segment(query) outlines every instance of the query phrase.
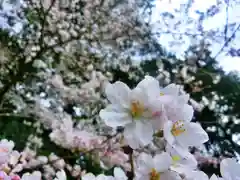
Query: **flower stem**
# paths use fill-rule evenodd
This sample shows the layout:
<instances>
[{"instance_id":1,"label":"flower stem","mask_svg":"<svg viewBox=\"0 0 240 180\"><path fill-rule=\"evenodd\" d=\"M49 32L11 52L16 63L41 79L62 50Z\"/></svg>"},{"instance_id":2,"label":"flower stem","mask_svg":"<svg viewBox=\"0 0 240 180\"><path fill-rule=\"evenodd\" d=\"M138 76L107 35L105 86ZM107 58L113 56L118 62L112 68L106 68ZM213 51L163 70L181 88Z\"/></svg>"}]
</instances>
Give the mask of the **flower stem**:
<instances>
[{"instance_id":1,"label":"flower stem","mask_svg":"<svg viewBox=\"0 0 240 180\"><path fill-rule=\"evenodd\" d=\"M130 163L131 167L132 179L133 179L135 175L134 166L133 153L130 153L129 156Z\"/></svg>"}]
</instances>

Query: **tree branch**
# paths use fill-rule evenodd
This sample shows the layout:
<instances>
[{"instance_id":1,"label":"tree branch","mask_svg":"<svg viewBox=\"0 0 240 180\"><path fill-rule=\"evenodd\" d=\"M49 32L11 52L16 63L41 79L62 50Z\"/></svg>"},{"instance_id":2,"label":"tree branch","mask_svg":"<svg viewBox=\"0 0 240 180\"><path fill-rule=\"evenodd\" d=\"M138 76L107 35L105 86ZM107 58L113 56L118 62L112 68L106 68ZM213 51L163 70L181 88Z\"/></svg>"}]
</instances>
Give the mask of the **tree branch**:
<instances>
[{"instance_id":1,"label":"tree branch","mask_svg":"<svg viewBox=\"0 0 240 180\"><path fill-rule=\"evenodd\" d=\"M215 59L220 55L223 50L229 43L230 42L231 42L236 33L240 28L240 24L239 24L232 34L225 42L222 47L219 51L218 54L217 52L214 58Z\"/></svg>"}]
</instances>

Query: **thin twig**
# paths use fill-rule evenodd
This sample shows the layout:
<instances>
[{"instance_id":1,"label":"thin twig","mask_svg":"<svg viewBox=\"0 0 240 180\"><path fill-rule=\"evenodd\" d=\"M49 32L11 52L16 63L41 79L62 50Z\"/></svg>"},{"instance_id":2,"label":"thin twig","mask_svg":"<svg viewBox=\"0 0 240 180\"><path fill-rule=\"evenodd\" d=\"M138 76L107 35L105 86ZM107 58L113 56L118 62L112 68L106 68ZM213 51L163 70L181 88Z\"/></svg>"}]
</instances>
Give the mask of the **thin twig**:
<instances>
[{"instance_id":1,"label":"thin twig","mask_svg":"<svg viewBox=\"0 0 240 180\"><path fill-rule=\"evenodd\" d=\"M227 40L228 26L228 21L229 15L228 11L229 7L229 0L227 0L226 7L226 22L224 31L225 37L225 42Z\"/></svg>"},{"instance_id":2,"label":"thin twig","mask_svg":"<svg viewBox=\"0 0 240 180\"><path fill-rule=\"evenodd\" d=\"M135 176L134 164L133 153L129 153L129 159L131 167L131 172L133 176L134 178Z\"/></svg>"},{"instance_id":3,"label":"thin twig","mask_svg":"<svg viewBox=\"0 0 240 180\"><path fill-rule=\"evenodd\" d=\"M233 38L238 30L239 30L240 26L240 24L239 24L232 34L225 42L221 49L220 49L218 53L217 52L214 58L215 59L220 55L223 50Z\"/></svg>"}]
</instances>

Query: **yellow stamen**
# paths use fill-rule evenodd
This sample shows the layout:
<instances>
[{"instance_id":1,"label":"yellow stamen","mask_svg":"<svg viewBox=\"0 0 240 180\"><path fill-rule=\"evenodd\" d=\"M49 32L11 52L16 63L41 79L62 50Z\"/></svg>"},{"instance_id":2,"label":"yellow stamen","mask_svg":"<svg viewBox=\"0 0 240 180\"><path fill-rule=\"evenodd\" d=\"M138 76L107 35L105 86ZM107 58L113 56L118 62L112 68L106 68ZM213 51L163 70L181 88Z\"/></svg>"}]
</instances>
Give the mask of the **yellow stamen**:
<instances>
[{"instance_id":1,"label":"yellow stamen","mask_svg":"<svg viewBox=\"0 0 240 180\"><path fill-rule=\"evenodd\" d=\"M176 162L181 160L180 156L174 155L176 156L172 156L173 161Z\"/></svg>"},{"instance_id":2,"label":"yellow stamen","mask_svg":"<svg viewBox=\"0 0 240 180\"><path fill-rule=\"evenodd\" d=\"M137 117L141 117L142 116L144 112L144 108L143 104L142 104L138 101L133 101L131 104L130 110L131 112L132 117L137 118Z\"/></svg>"},{"instance_id":3,"label":"yellow stamen","mask_svg":"<svg viewBox=\"0 0 240 180\"><path fill-rule=\"evenodd\" d=\"M171 132L172 132L173 136L178 136L185 132L186 130L184 127L183 121L180 120L178 121L173 124Z\"/></svg>"},{"instance_id":4,"label":"yellow stamen","mask_svg":"<svg viewBox=\"0 0 240 180\"><path fill-rule=\"evenodd\" d=\"M165 93L160 93L160 96L163 96L164 94Z\"/></svg>"},{"instance_id":5,"label":"yellow stamen","mask_svg":"<svg viewBox=\"0 0 240 180\"><path fill-rule=\"evenodd\" d=\"M154 169L151 169L150 175L149 173L150 179L148 180L160 180L160 173L155 170L157 169L152 168Z\"/></svg>"}]
</instances>

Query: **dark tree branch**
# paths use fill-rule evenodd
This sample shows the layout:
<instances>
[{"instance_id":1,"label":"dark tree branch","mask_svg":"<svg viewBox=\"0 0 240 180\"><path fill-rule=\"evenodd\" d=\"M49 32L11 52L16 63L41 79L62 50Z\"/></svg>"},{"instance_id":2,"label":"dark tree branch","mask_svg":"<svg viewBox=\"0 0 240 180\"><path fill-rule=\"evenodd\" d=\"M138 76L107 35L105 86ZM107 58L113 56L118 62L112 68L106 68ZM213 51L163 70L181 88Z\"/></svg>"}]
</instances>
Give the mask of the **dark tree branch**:
<instances>
[{"instance_id":1,"label":"dark tree branch","mask_svg":"<svg viewBox=\"0 0 240 180\"><path fill-rule=\"evenodd\" d=\"M225 37L225 41L227 41L228 25L228 21L229 15L228 8L229 10L229 0L227 0L226 7L226 22L224 32Z\"/></svg>"},{"instance_id":2,"label":"dark tree branch","mask_svg":"<svg viewBox=\"0 0 240 180\"><path fill-rule=\"evenodd\" d=\"M215 59L219 56L224 49L229 43L230 42L231 42L236 33L240 28L240 24L239 24L232 34L225 42L222 47L218 52L218 54L217 52L214 58Z\"/></svg>"}]
</instances>

